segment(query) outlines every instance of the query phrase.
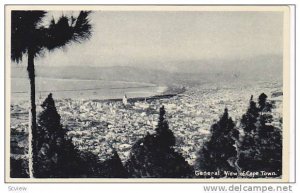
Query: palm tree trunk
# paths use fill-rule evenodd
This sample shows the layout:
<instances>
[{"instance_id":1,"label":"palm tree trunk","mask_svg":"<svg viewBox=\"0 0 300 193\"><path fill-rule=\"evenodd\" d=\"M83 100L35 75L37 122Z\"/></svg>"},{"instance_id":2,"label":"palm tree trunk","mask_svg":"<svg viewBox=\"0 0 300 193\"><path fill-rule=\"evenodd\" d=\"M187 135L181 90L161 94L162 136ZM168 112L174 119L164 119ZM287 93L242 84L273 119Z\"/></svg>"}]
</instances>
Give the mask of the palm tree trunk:
<instances>
[{"instance_id":1,"label":"palm tree trunk","mask_svg":"<svg viewBox=\"0 0 300 193\"><path fill-rule=\"evenodd\" d=\"M29 50L28 53L28 64L27 69L30 82L30 101L31 105L30 110L30 124L31 128L29 128L29 136L28 138L29 142L28 144L29 148L28 152L29 156L29 172L30 178L34 178L34 169L37 152L36 151L36 125L36 113L35 94L35 78L34 59L34 54L33 52Z\"/></svg>"}]
</instances>

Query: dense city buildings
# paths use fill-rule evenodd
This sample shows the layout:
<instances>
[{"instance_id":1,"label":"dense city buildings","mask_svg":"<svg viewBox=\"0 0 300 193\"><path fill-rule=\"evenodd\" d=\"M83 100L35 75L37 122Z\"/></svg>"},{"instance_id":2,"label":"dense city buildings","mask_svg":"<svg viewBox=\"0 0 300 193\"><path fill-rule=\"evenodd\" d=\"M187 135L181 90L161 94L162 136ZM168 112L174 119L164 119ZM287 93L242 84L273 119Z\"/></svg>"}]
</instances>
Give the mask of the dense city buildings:
<instances>
[{"instance_id":1,"label":"dense city buildings","mask_svg":"<svg viewBox=\"0 0 300 193\"><path fill-rule=\"evenodd\" d=\"M198 86L188 87L183 93L166 97L151 98L151 97L135 100L131 99L129 95L119 100L97 100L93 99L87 100L73 99L62 99L56 100L56 106L61 117L64 128L68 130L68 134L72 139L74 144L79 150L92 152L98 156L100 160L104 160L112 154L113 149L117 150L123 163L128 158L131 147L135 142L145 136L147 132L153 133L157 124L159 109L163 104L166 109L169 125L176 138L176 151L180 152L191 165L195 162L197 152L210 135L210 127L219 117L224 111L224 107L228 108L229 115L235 122L238 126L241 117L248 107L249 102L251 95L257 97L263 92L267 94L268 98L275 106L272 112L274 126L281 128L282 116L282 85L274 83L262 82L256 82L252 84L237 83L227 84L205 84ZM25 102L11 105L11 150L12 156L26 156L28 121L28 103ZM41 99L37 104L42 103ZM55 100L55 92L53 96Z\"/></svg>"}]
</instances>

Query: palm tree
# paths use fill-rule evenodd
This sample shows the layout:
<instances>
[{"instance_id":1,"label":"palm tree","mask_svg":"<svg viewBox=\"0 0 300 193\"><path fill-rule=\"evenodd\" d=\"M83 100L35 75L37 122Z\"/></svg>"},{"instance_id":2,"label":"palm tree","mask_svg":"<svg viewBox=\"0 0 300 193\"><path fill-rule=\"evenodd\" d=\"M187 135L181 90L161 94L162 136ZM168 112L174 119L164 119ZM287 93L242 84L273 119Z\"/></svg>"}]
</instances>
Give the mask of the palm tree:
<instances>
[{"instance_id":1,"label":"palm tree","mask_svg":"<svg viewBox=\"0 0 300 193\"><path fill-rule=\"evenodd\" d=\"M34 173L36 158L35 160L36 152L36 140L37 135L35 93L35 74L34 59L42 54L46 50L51 51L55 49L61 48L73 42L80 43L85 40L90 38L92 27L88 17L91 11L81 11L76 19L74 16L69 17L62 15L57 21L53 18L48 26L42 26L43 18L46 16L47 12L43 11L11 11L11 59L17 63L21 62L23 58L23 55L27 55L28 64L27 65L28 76L30 81L30 103L31 101L30 119L31 131L29 128L29 171L30 177L34 177Z\"/></svg>"}]
</instances>

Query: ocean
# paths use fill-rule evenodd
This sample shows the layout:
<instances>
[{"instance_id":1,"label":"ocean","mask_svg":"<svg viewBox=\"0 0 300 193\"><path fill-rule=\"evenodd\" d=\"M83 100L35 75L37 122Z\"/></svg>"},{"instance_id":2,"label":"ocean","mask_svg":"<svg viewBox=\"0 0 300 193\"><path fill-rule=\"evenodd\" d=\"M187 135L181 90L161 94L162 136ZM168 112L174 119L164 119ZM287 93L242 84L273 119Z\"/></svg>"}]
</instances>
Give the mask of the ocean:
<instances>
[{"instance_id":1,"label":"ocean","mask_svg":"<svg viewBox=\"0 0 300 193\"><path fill-rule=\"evenodd\" d=\"M128 98L141 97L147 97L160 94L164 92L167 88L167 87L149 83L135 82L119 81L97 80L67 79L52 78L36 77L36 98L39 99L39 98L43 99L50 93L52 93L55 99L81 99L85 100L92 99L115 99L122 98L126 94ZM17 103L20 101L29 100L29 78L11 78L11 103Z\"/></svg>"}]
</instances>

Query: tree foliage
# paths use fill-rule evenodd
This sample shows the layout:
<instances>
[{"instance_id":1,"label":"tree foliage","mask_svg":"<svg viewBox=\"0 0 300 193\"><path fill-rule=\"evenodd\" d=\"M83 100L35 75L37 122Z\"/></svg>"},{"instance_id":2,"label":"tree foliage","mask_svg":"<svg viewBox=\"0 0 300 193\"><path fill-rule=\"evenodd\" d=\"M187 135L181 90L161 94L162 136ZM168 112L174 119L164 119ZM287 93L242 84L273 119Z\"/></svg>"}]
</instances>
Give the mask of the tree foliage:
<instances>
[{"instance_id":1,"label":"tree foliage","mask_svg":"<svg viewBox=\"0 0 300 193\"><path fill-rule=\"evenodd\" d=\"M13 178L29 178L28 163L25 159L19 158L21 159L10 158L10 177Z\"/></svg>"},{"instance_id":2,"label":"tree foliage","mask_svg":"<svg viewBox=\"0 0 300 193\"><path fill-rule=\"evenodd\" d=\"M35 170L36 177L63 177L80 175L75 173L78 171L79 165L77 162L78 158L78 151L74 146L71 139L67 137L66 131L63 127L60 122L60 115L58 114L51 92L42 105L43 110L39 116L37 131L37 157L34 170Z\"/></svg>"},{"instance_id":3,"label":"tree foliage","mask_svg":"<svg viewBox=\"0 0 300 193\"><path fill-rule=\"evenodd\" d=\"M257 121L259 114L259 109L256 104L257 103L253 101L253 95L252 95L249 102L249 106L246 113L242 116L241 122L241 126L244 132L248 134L256 131L256 125L255 125Z\"/></svg>"},{"instance_id":4,"label":"tree foliage","mask_svg":"<svg viewBox=\"0 0 300 193\"><path fill-rule=\"evenodd\" d=\"M69 18L63 15L59 18L57 22L53 19L51 21L48 27L41 25L43 19L47 12L43 11L11 11L11 60L19 63L22 59L24 54L27 54L27 60L28 58L27 67L28 75L30 83L30 101L31 107L30 112L31 118L30 122L31 126L29 141L29 171L30 177L36 177L35 170L38 166L33 166L38 162L37 158L38 154L37 144L36 140L37 136L36 112L35 95L35 69L34 60L37 56L42 54L45 49L51 51L57 48L60 48L72 42L80 42L91 37L91 26L88 17L91 11L81 11L76 19L73 15Z\"/></svg>"},{"instance_id":5,"label":"tree foliage","mask_svg":"<svg viewBox=\"0 0 300 193\"><path fill-rule=\"evenodd\" d=\"M210 140L206 142L203 146L203 148L199 151L197 160L196 161L196 168L200 170L206 171L210 171L219 172L221 176L212 176L215 177L220 177L224 176L224 171L230 171L235 172L237 171L236 164L237 151L235 142L238 138L239 132L236 128L234 123L228 113L227 107L224 112L219 121L215 123L211 126L211 135Z\"/></svg>"},{"instance_id":6,"label":"tree foliage","mask_svg":"<svg viewBox=\"0 0 300 193\"><path fill-rule=\"evenodd\" d=\"M87 39L89 39L92 33L92 27L88 17L91 12L89 11L80 11L80 12L77 18L73 16L69 17L62 15L57 21L53 18L48 26L42 25L43 19L48 12L42 11L11 11L11 59L18 62L22 61L23 55L31 51L35 57L43 53L44 50L48 50L51 51L57 48L60 48L72 42L77 42L79 43Z\"/></svg>"},{"instance_id":7,"label":"tree foliage","mask_svg":"<svg viewBox=\"0 0 300 193\"><path fill-rule=\"evenodd\" d=\"M98 156L90 152L80 152L73 144L71 139L67 135L66 131L60 122L60 115L58 114L51 92L41 106L44 109L39 116L37 142L38 151L37 162L35 165L36 177L45 178L83 177L126 177L128 176L127 172L122 163L117 152L115 150L111 157L103 162L99 161Z\"/></svg>"},{"instance_id":8,"label":"tree foliage","mask_svg":"<svg viewBox=\"0 0 300 193\"><path fill-rule=\"evenodd\" d=\"M248 117L250 116L255 117L252 119L242 119L241 124L244 135L240 137L242 139L240 143L239 150L238 164L242 170L247 171L262 171L275 172L277 176L280 176L282 172L282 130L272 125L273 119L272 115L269 112L271 111L270 104L267 100L267 96L263 92L258 99L259 107L256 107L256 103L254 103L251 99L248 111L246 113L243 117ZM249 130L249 125L254 126L253 130ZM255 112L255 116L252 114L248 112Z\"/></svg>"},{"instance_id":9,"label":"tree foliage","mask_svg":"<svg viewBox=\"0 0 300 193\"><path fill-rule=\"evenodd\" d=\"M264 93L261 93L259 97L258 98L259 110L262 112L271 112L271 110L273 107L272 103L271 103L267 100L268 96Z\"/></svg>"},{"instance_id":10,"label":"tree foliage","mask_svg":"<svg viewBox=\"0 0 300 193\"><path fill-rule=\"evenodd\" d=\"M163 105L160 109L159 116L158 124L155 130L157 130L156 131L155 137L157 138L157 142L161 147L162 148L168 148L175 145L175 137L173 133L169 128L169 125L166 118L166 112L164 107Z\"/></svg>"},{"instance_id":11,"label":"tree foliage","mask_svg":"<svg viewBox=\"0 0 300 193\"><path fill-rule=\"evenodd\" d=\"M110 157L104 161L100 161L97 155L90 152L82 152L77 150L74 146L60 122L60 116L57 111L54 101L50 93L42 105L43 110L39 116L37 141L38 153L36 166L35 170L38 178L53 178L58 177L62 178L71 177L102 178L184 178L193 177L193 169L179 152L175 151L176 140L172 131L169 127L164 106L160 108L158 123L154 134L147 133L145 137L137 141L132 147L129 157L124 166L117 152L114 150ZM258 98L258 103L254 102L252 95L249 102L249 106L246 112L242 117L239 130L229 115L227 107L218 121L213 124L210 129L211 133L210 139L206 142L198 153L197 159L195 163L195 169L202 171L206 171L219 172L220 175L205 176L218 178L225 177L224 172L258 171L275 172L277 177L282 175L282 130L273 125L273 118L270 112L261 107L265 107L270 103L264 95ZM28 177L28 166L24 160L19 160L11 158L11 177ZM258 177L267 177L265 176L255 176Z\"/></svg>"},{"instance_id":12,"label":"tree foliage","mask_svg":"<svg viewBox=\"0 0 300 193\"><path fill-rule=\"evenodd\" d=\"M118 153L114 150L111 156L111 157L104 161L100 161L97 155L94 154L90 152L80 152L80 159L78 160L81 166L80 171L80 173L81 177L90 178L125 178L129 176L129 175L123 164L120 159Z\"/></svg>"},{"instance_id":13,"label":"tree foliage","mask_svg":"<svg viewBox=\"0 0 300 193\"><path fill-rule=\"evenodd\" d=\"M192 168L185 160L181 154L175 151L173 147L175 144L175 138L173 132L169 128L167 120L165 118L165 110L163 105L160 109L160 113L158 125L156 129L156 133L151 135L149 133L143 138L137 141L133 146L131 150L130 156L126 164L128 170L132 177L141 177L145 178L149 177L164 178L182 178L191 176L192 172Z\"/></svg>"}]
</instances>

